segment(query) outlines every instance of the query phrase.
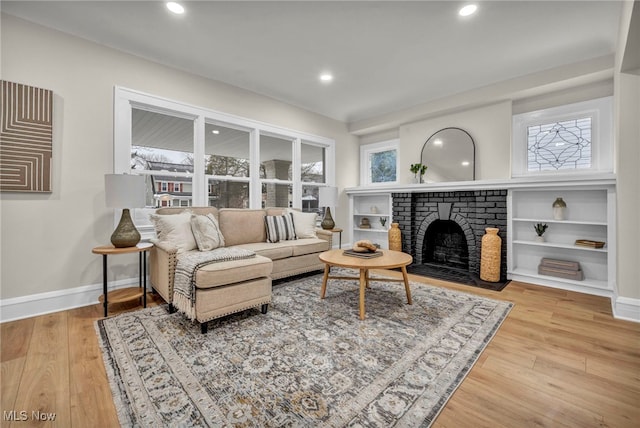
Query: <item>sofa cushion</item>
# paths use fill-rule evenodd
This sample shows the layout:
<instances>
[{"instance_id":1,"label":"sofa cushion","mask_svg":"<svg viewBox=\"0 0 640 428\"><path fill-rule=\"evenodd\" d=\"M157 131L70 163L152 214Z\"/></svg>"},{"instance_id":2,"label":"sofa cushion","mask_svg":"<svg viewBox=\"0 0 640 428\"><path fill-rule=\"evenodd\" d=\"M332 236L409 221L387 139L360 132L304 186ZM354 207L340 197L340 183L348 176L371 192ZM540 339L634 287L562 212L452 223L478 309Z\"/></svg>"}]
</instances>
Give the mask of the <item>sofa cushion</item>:
<instances>
[{"instance_id":1,"label":"sofa cushion","mask_svg":"<svg viewBox=\"0 0 640 428\"><path fill-rule=\"evenodd\" d=\"M291 214L286 214L281 216L265 216L264 220L266 229L266 241L270 243L274 243L282 241L295 240L297 239Z\"/></svg>"},{"instance_id":2,"label":"sofa cushion","mask_svg":"<svg viewBox=\"0 0 640 428\"><path fill-rule=\"evenodd\" d=\"M258 255L245 259L211 263L200 268L196 273L195 279L196 287L200 289L205 289L217 287L263 277L269 277L271 273L273 264L269 258Z\"/></svg>"},{"instance_id":3,"label":"sofa cushion","mask_svg":"<svg viewBox=\"0 0 640 428\"><path fill-rule=\"evenodd\" d=\"M295 230L295 232L298 238L317 238L316 231L317 213L303 212L295 210L289 210L289 212L292 216Z\"/></svg>"},{"instance_id":4,"label":"sofa cushion","mask_svg":"<svg viewBox=\"0 0 640 428\"><path fill-rule=\"evenodd\" d=\"M198 215L192 214L191 219L191 227L197 246L200 251L210 251L219 247L224 247L225 245L224 237L220 231L218 221L213 214L210 213L206 215Z\"/></svg>"},{"instance_id":5,"label":"sofa cushion","mask_svg":"<svg viewBox=\"0 0 640 428\"><path fill-rule=\"evenodd\" d=\"M184 211L179 213L168 215L150 214L150 219L154 226L159 241L170 245L176 248L178 253L192 250L198 247L191 229L191 211Z\"/></svg>"},{"instance_id":6,"label":"sofa cushion","mask_svg":"<svg viewBox=\"0 0 640 428\"><path fill-rule=\"evenodd\" d=\"M295 245L292 248L293 252L293 256L299 256L307 254L317 253L329 250L329 242L323 239L315 238L306 238L297 240Z\"/></svg>"},{"instance_id":7,"label":"sofa cushion","mask_svg":"<svg viewBox=\"0 0 640 428\"><path fill-rule=\"evenodd\" d=\"M266 242L266 232L264 222L264 218L266 214L264 210L240 209L224 208L219 210L218 217L220 228L225 240L225 245L230 246L255 242Z\"/></svg>"},{"instance_id":8,"label":"sofa cushion","mask_svg":"<svg viewBox=\"0 0 640 428\"><path fill-rule=\"evenodd\" d=\"M269 243L263 242L238 245L237 247L254 251L255 253L273 260L288 258L293 256L293 247L297 241L281 241L277 243Z\"/></svg>"}]
</instances>

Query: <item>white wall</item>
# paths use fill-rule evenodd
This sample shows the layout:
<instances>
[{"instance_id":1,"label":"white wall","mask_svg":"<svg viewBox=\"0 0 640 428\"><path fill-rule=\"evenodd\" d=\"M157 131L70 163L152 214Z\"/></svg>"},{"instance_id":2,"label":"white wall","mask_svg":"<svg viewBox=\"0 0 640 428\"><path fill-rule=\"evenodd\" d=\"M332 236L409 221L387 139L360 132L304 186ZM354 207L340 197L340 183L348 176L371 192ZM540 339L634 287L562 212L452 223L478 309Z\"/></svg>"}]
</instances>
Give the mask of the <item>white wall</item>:
<instances>
[{"instance_id":1,"label":"white wall","mask_svg":"<svg viewBox=\"0 0 640 428\"><path fill-rule=\"evenodd\" d=\"M640 23L640 4L626 0L623 10L620 35L618 43L620 47L616 57L616 73L614 77L615 91L616 168L617 176L617 267L618 297L615 308L621 315L629 318L640 319L640 278L638 272L640 265L640 225L638 221L640 210L640 69L628 70L634 74L620 73L624 62L637 64L638 53L640 49L640 39L627 39L634 30L636 35L640 33L640 27L631 31L631 26Z\"/></svg>"},{"instance_id":2,"label":"white wall","mask_svg":"<svg viewBox=\"0 0 640 428\"><path fill-rule=\"evenodd\" d=\"M105 207L103 183L105 174L113 171L113 87L117 85L204 107L334 139L337 145L336 160L337 181L341 187L357 185L358 144L356 138L347 133L346 124L243 90L166 67L9 16L2 14L1 31L1 79L54 90L54 115L53 192L49 194L1 194L1 299L6 299L97 284L101 284L101 258L90 253L93 247L107 243L113 228L113 211ZM119 280L137 277L137 257L110 257L109 280ZM337 223L347 225L346 209L338 209ZM344 196L340 206L347 207L347 201Z\"/></svg>"},{"instance_id":3,"label":"white wall","mask_svg":"<svg viewBox=\"0 0 640 428\"><path fill-rule=\"evenodd\" d=\"M409 170L409 165L420 161L421 151L427 139L438 130L448 127L458 127L467 131L474 140L476 148L476 180L510 178L511 118L511 102L501 102L492 105L459 112L404 125L400 127L400 166L399 183L404 184L410 184L413 175Z\"/></svg>"}]
</instances>

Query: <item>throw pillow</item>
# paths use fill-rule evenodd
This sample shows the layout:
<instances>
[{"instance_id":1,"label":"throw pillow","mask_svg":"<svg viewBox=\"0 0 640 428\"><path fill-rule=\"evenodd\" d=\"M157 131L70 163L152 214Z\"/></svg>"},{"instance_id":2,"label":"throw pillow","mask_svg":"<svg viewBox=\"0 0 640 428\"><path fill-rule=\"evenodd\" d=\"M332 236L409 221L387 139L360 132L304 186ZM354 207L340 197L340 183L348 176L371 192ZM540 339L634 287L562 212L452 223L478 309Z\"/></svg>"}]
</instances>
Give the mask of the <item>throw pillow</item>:
<instances>
[{"instance_id":1,"label":"throw pillow","mask_svg":"<svg viewBox=\"0 0 640 428\"><path fill-rule=\"evenodd\" d=\"M274 243L283 240L295 240L297 237L295 232L293 220L290 213L280 216L265 216L265 221L267 238L267 242Z\"/></svg>"},{"instance_id":2,"label":"throw pillow","mask_svg":"<svg viewBox=\"0 0 640 428\"><path fill-rule=\"evenodd\" d=\"M195 249L198 247L191 229L191 211L187 210L178 214L165 215L151 214L150 219L154 226L158 240L177 248L179 253Z\"/></svg>"},{"instance_id":3,"label":"throw pillow","mask_svg":"<svg viewBox=\"0 0 640 428\"><path fill-rule=\"evenodd\" d=\"M296 235L299 238L317 238L316 231L317 213L308 213L302 212L295 210L289 210L289 212L292 216Z\"/></svg>"},{"instance_id":4,"label":"throw pillow","mask_svg":"<svg viewBox=\"0 0 640 428\"><path fill-rule=\"evenodd\" d=\"M220 230L216 217L210 213L206 215L200 215L192 214L191 219L191 228L199 251L210 251L220 247L224 247L224 238Z\"/></svg>"}]
</instances>

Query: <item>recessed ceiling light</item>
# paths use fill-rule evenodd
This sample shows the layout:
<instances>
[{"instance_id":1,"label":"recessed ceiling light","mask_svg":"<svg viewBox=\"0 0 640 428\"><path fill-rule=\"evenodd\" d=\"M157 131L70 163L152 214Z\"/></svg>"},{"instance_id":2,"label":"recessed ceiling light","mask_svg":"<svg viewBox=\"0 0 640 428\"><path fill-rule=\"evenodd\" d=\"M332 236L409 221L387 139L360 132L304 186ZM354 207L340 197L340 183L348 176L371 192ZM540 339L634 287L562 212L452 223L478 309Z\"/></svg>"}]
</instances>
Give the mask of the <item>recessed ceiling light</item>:
<instances>
[{"instance_id":1,"label":"recessed ceiling light","mask_svg":"<svg viewBox=\"0 0 640 428\"><path fill-rule=\"evenodd\" d=\"M218 133L219 135L220 131L216 129L212 130L212 133L217 135Z\"/></svg>"},{"instance_id":2,"label":"recessed ceiling light","mask_svg":"<svg viewBox=\"0 0 640 428\"><path fill-rule=\"evenodd\" d=\"M319 77L322 82L331 82L333 79L333 75L330 73L322 73Z\"/></svg>"},{"instance_id":3,"label":"recessed ceiling light","mask_svg":"<svg viewBox=\"0 0 640 428\"><path fill-rule=\"evenodd\" d=\"M470 164L470 162L468 161L462 161L462 166L469 166Z\"/></svg>"},{"instance_id":4,"label":"recessed ceiling light","mask_svg":"<svg viewBox=\"0 0 640 428\"><path fill-rule=\"evenodd\" d=\"M460 16L467 16L471 15L477 11L477 5L473 4L469 4L461 8L458 12Z\"/></svg>"},{"instance_id":5,"label":"recessed ceiling light","mask_svg":"<svg viewBox=\"0 0 640 428\"><path fill-rule=\"evenodd\" d=\"M185 10L183 6L178 3L174 2L166 2L166 7L172 12L176 14L183 14Z\"/></svg>"},{"instance_id":6,"label":"recessed ceiling light","mask_svg":"<svg viewBox=\"0 0 640 428\"><path fill-rule=\"evenodd\" d=\"M442 140L438 139L437 139L433 141L434 145L438 146L442 146L443 144Z\"/></svg>"}]
</instances>

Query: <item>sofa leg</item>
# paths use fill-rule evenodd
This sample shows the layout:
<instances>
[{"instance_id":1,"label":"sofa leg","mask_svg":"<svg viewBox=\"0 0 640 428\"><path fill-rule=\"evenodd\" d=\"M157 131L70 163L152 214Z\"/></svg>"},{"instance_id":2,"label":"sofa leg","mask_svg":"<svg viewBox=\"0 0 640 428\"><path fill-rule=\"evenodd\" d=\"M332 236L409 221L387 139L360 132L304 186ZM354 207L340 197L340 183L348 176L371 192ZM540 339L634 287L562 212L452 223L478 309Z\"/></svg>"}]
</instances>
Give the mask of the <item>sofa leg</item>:
<instances>
[{"instance_id":1,"label":"sofa leg","mask_svg":"<svg viewBox=\"0 0 640 428\"><path fill-rule=\"evenodd\" d=\"M262 314L266 314L268 310L268 304L263 304L261 307L261 312Z\"/></svg>"},{"instance_id":2,"label":"sofa leg","mask_svg":"<svg viewBox=\"0 0 640 428\"><path fill-rule=\"evenodd\" d=\"M176 311L176 310L175 306L171 303L170 304L169 302L168 307L169 314L175 313Z\"/></svg>"},{"instance_id":3,"label":"sofa leg","mask_svg":"<svg viewBox=\"0 0 640 428\"><path fill-rule=\"evenodd\" d=\"M208 323L206 322L202 322L204 323L200 323L201 331L202 334L206 334L208 330Z\"/></svg>"}]
</instances>

